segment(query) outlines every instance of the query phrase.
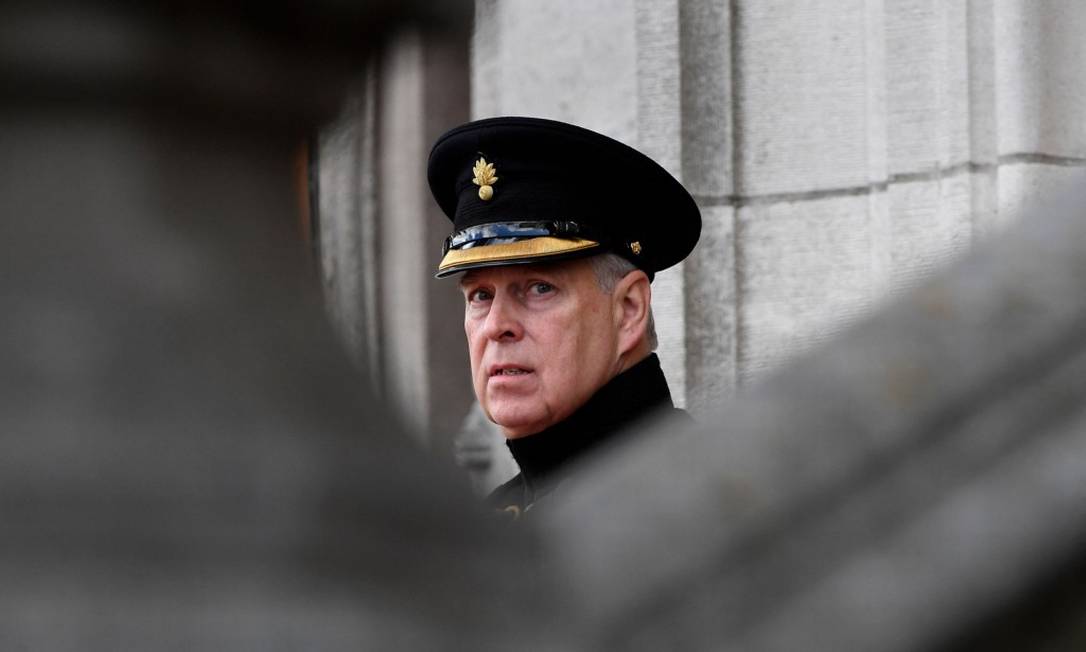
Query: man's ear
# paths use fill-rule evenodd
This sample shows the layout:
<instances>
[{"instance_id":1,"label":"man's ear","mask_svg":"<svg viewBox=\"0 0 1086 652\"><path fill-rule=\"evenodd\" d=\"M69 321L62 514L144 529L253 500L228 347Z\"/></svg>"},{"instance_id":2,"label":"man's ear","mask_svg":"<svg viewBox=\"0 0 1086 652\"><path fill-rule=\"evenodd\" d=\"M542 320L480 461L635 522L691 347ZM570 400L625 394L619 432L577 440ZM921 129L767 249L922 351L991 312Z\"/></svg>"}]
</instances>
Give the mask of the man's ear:
<instances>
[{"instance_id":1,"label":"man's ear","mask_svg":"<svg viewBox=\"0 0 1086 652\"><path fill-rule=\"evenodd\" d=\"M618 355L622 356L637 348L646 340L651 301L651 286L647 276L642 270L634 270L625 275L616 285L613 296L618 334Z\"/></svg>"}]
</instances>

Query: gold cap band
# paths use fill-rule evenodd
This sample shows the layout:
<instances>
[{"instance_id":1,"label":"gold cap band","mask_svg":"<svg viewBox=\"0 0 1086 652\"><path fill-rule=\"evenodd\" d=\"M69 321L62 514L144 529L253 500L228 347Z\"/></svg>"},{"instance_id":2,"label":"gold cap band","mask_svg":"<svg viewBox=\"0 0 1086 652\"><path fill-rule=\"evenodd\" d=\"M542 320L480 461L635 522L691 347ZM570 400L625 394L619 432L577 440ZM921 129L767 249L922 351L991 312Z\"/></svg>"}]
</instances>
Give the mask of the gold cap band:
<instances>
[{"instance_id":1,"label":"gold cap band","mask_svg":"<svg viewBox=\"0 0 1086 652\"><path fill-rule=\"evenodd\" d=\"M519 240L507 243L479 246L463 249L449 250L443 258L438 268L438 275L476 266L489 265L542 258L598 247L599 243L591 240L581 239L570 239L544 236Z\"/></svg>"}]
</instances>

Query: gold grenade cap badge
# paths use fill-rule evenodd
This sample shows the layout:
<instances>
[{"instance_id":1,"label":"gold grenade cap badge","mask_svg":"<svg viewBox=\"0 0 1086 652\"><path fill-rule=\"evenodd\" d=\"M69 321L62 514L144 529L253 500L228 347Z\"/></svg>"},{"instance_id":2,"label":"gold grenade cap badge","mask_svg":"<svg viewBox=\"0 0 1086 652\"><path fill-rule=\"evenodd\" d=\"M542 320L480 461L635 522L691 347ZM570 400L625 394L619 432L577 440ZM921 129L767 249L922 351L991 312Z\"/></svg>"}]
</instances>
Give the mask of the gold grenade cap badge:
<instances>
[{"instance_id":1,"label":"gold grenade cap badge","mask_svg":"<svg viewBox=\"0 0 1086 652\"><path fill-rule=\"evenodd\" d=\"M495 168L493 163L489 163L481 156L476 162L473 169L474 174L473 183L479 186L478 195L481 200L487 201L492 198L494 193L493 184L498 181Z\"/></svg>"}]
</instances>

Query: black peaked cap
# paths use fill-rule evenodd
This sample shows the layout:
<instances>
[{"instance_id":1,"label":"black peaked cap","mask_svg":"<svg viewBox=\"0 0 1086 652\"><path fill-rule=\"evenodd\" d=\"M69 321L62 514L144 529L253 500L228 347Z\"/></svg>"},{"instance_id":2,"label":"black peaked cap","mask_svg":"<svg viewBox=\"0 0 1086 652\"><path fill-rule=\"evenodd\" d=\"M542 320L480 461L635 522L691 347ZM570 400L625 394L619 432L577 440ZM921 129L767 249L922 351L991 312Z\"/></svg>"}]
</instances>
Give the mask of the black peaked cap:
<instances>
[{"instance_id":1,"label":"black peaked cap","mask_svg":"<svg viewBox=\"0 0 1086 652\"><path fill-rule=\"evenodd\" d=\"M428 159L428 180L434 199L453 223L453 233L446 241L437 277L477 267L549 261L610 251L622 255L651 276L685 259L700 237L701 219L697 204L681 184L652 159L619 141L581 127L545 119L522 117L500 117L475 121L450 130L437 140Z\"/></svg>"}]
</instances>

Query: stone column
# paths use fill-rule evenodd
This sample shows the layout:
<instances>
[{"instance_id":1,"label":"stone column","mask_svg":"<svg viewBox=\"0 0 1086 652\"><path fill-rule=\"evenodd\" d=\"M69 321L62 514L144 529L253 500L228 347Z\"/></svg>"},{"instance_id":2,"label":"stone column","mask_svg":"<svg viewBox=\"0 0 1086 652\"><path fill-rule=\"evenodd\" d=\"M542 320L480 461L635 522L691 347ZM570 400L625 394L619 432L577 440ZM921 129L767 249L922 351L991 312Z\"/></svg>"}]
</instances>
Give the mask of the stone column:
<instances>
[{"instance_id":1,"label":"stone column","mask_svg":"<svg viewBox=\"0 0 1086 652\"><path fill-rule=\"evenodd\" d=\"M687 400L691 410L701 412L734 390L736 383L736 291L735 238L734 111L729 99L733 94L734 75L732 44L733 23L729 4L718 0L697 0L680 3L682 180L701 208L703 224L701 240L693 255L685 262L685 316Z\"/></svg>"},{"instance_id":2,"label":"stone column","mask_svg":"<svg viewBox=\"0 0 1086 652\"><path fill-rule=\"evenodd\" d=\"M380 387L381 376L380 357L375 354L378 349L377 297L377 223L374 169L376 152L375 115L375 61L371 60L345 101L334 123L320 132L315 150L316 184L317 208L315 217L318 225L322 278L330 316L354 363L365 371L374 388Z\"/></svg>"},{"instance_id":3,"label":"stone column","mask_svg":"<svg viewBox=\"0 0 1086 652\"><path fill-rule=\"evenodd\" d=\"M466 350L459 316L462 310L455 286L432 279L442 241L449 231L448 221L431 201L424 176L430 144L446 128L468 119L467 33L462 30L440 35L406 27L386 40L380 54L374 57L337 120L322 130L319 139L319 225L322 235L322 261L329 309L353 358L368 367L370 378L418 436L445 453L471 402Z\"/></svg>"},{"instance_id":4,"label":"stone column","mask_svg":"<svg viewBox=\"0 0 1086 652\"><path fill-rule=\"evenodd\" d=\"M998 201L1001 224L1067 182L1086 162L1086 68L1086 46L1081 37L1086 25L1086 5L1066 0L1042 3L1018 1L995 3L994 17L996 110L998 122L997 145L999 169Z\"/></svg>"}]
</instances>

